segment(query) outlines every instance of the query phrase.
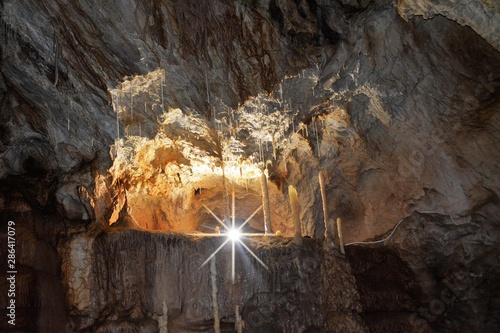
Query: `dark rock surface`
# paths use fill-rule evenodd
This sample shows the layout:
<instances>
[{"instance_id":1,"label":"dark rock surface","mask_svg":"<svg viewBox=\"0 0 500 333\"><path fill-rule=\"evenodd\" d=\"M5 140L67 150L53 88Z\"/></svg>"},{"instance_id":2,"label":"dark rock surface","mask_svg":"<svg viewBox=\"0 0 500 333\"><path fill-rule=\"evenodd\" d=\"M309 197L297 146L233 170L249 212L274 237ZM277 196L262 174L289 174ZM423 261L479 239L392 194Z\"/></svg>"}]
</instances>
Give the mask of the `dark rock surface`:
<instances>
[{"instance_id":1,"label":"dark rock surface","mask_svg":"<svg viewBox=\"0 0 500 333\"><path fill-rule=\"evenodd\" d=\"M418 310L419 320L430 324L435 331L452 332L477 332L481 331L490 332L496 331L500 325L498 313L500 312L500 299L498 275L500 271L500 234L498 228L498 217L491 223L491 204L473 214L470 223L459 225L449 216L415 214L404 221L403 230L395 234L392 246L403 260L416 272L416 282L423 288L425 297L424 304Z\"/></svg>"},{"instance_id":2,"label":"dark rock surface","mask_svg":"<svg viewBox=\"0 0 500 333\"><path fill-rule=\"evenodd\" d=\"M201 238L144 231L112 228L109 232L93 235L77 235L63 251L63 282L69 287L67 296L70 304L70 317L75 328L80 332L116 331L120 327L139 332L167 331L178 332L210 331L213 326L214 313L211 289L210 264L201 267L204 261L220 246L224 238ZM365 330L366 326L358 313L361 309L357 290L347 261L337 253L324 253L319 243L306 238L302 248L298 248L288 239L273 237L245 241L268 268L261 266L240 244L236 246L236 272L234 285L231 279L231 248L230 243L217 254L216 263L218 312L221 320L221 331L233 332L235 319L235 306L239 306L245 326L245 332L304 332L329 330L333 332L345 330L360 332ZM159 327L157 323L164 323L164 327Z\"/></svg>"},{"instance_id":3,"label":"dark rock surface","mask_svg":"<svg viewBox=\"0 0 500 333\"><path fill-rule=\"evenodd\" d=\"M228 282L230 254L223 250L216 264L222 332L234 332L235 306L239 305L246 332L496 332L500 305L498 292L500 196L500 97L499 8L495 0L431 1L422 0L372 1L341 0L185 1L164 0L54 1L5 0L0 3L0 209L2 245L7 238L3 222L16 221L18 258L18 331L61 332L166 332L213 331L213 317L209 266L197 267L218 244L219 238L199 239L187 233L210 232L219 224L207 208L221 218L243 221L262 205L261 170L267 169L271 228L285 236L251 246L270 268L265 271L248 255L248 266L238 266L236 286ZM347 257L322 244L325 233L318 172L325 174L327 211L331 221L342 218L344 239L349 243L381 239L398 227L387 241L347 246ZM287 192L288 184L298 189L304 247L298 248L288 240L295 233ZM257 211L247 230L264 232L263 210ZM234 190L236 217L229 205ZM2 296L8 290L2 270ZM0 315L6 304L7 297L0 298Z\"/></svg>"}]
</instances>

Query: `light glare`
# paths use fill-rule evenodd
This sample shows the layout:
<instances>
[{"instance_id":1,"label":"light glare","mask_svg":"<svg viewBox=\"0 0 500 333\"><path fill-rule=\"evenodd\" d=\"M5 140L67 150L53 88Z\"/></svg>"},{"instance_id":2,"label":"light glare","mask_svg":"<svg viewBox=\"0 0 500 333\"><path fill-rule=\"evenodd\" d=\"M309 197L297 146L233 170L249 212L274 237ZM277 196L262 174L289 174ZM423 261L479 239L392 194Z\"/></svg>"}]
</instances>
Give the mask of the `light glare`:
<instances>
[{"instance_id":1,"label":"light glare","mask_svg":"<svg viewBox=\"0 0 500 333\"><path fill-rule=\"evenodd\" d=\"M220 218L216 216L214 212L205 205L203 205L218 222L227 230L226 235L226 240L202 263L201 267L208 263L229 241L232 241L232 255L231 274L232 284L235 284L235 278L236 274L235 267L235 245L238 241L266 270L268 267L257 256L250 248L243 243L242 238L243 234L240 230L248 223L254 215L264 207L262 205L253 212L250 217L249 217L237 228L235 225L235 195L233 187L232 200L232 227L228 228L226 224ZM220 227L218 230L216 227L216 233L220 236ZM246 233L243 235L251 235Z\"/></svg>"},{"instance_id":2,"label":"light glare","mask_svg":"<svg viewBox=\"0 0 500 333\"><path fill-rule=\"evenodd\" d=\"M227 234L228 238L234 242L235 241L239 241L241 236L241 234L239 230L237 229L230 229Z\"/></svg>"}]
</instances>

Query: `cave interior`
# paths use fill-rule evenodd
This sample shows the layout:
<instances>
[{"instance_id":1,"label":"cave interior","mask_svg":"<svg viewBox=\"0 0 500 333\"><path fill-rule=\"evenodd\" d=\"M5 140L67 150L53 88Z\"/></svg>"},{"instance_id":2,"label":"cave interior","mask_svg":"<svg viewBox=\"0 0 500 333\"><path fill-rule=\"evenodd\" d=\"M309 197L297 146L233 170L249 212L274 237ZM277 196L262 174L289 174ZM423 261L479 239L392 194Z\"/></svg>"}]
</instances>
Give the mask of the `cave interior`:
<instances>
[{"instance_id":1,"label":"cave interior","mask_svg":"<svg viewBox=\"0 0 500 333\"><path fill-rule=\"evenodd\" d=\"M0 2L0 229L2 265L0 288L1 332L167 333L222 332L248 333L421 332L499 332L500 324L500 3L489 0L237 0L233 1L123 0L4 0Z\"/></svg>"}]
</instances>

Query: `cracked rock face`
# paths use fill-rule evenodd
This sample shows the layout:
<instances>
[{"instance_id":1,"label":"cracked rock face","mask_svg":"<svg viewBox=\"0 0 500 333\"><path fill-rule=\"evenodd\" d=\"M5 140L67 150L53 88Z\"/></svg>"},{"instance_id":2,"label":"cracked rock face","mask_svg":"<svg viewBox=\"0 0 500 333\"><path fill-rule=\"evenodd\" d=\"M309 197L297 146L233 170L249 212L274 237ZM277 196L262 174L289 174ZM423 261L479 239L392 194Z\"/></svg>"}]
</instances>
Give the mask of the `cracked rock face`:
<instances>
[{"instance_id":1,"label":"cracked rock face","mask_svg":"<svg viewBox=\"0 0 500 333\"><path fill-rule=\"evenodd\" d=\"M24 298L18 310L26 329L102 332L121 331L212 330L214 319L208 267L195 271L199 256L219 243L186 235L211 232L222 222L242 224L249 216L246 232L263 233L268 216L270 230L281 232L283 242L254 246L270 266L270 271L249 274L237 289L219 286L221 330L232 331L235 322L234 305L240 306L243 321L260 323L244 332L428 331L485 330L499 324L489 318L498 312L498 289L493 278L497 266L500 178L499 7L494 1L303 1L121 1L4 1L1 5L0 217L19 223ZM345 243L370 241L391 236L384 242L348 245L346 260L334 249L320 247L325 238L324 210L331 226L340 217ZM302 234L308 246L293 248L286 240L295 234L288 194L289 184L298 190ZM53 300L60 320L48 322L49 300ZM324 208L317 174L324 174L326 192ZM267 179L269 206L264 201L262 173ZM225 272L225 253L216 264L217 272ZM380 267L395 274L386 281ZM288 281L276 290L273 279ZM50 264L40 267L38 252ZM314 257L314 263L303 263L301 257ZM445 300L435 295L445 289ZM369 280L372 270L378 279ZM275 262L287 262L286 269Z\"/></svg>"}]
</instances>

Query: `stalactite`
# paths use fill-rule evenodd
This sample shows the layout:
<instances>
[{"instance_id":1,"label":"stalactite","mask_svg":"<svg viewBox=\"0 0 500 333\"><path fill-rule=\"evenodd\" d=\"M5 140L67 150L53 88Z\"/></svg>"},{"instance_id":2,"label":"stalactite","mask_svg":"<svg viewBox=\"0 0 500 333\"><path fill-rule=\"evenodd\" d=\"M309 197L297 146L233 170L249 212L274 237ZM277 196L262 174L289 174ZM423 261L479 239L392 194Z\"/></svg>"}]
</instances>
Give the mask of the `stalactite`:
<instances>
[{"instance_id":1,"label":"stalactite","mask_svg":"<svg viewBox=\"0 0 500 333\"><path fill-rule=\"evenodd\" d=\"M298 195L297 191L294 186L290 185L289 184L288 191L290 204L292 212L292 218L295 230L294 238L294 242L299 246L302 245L302 237L300 219L299 203L298 199Z\"/></svg>"},{"instance_id":2,"label":"stalactite","mask_svg":"<svg viewBox=\"0 0 500 333\"><path fill-rule=\"evenodd\" d=\"M55 66L54 64L55 70L54 87L56 87L59 79L59 43L56 39L55 41L55 51L54 49L55 55Z\"/></svg>"},{"instance_id":3,"label":"stalactite","mask_svg":"<svg viewBox=\"0 0 500 333\"><path fill-rule=\"evenodd\" d=\"M280 107L283 103L283 94L282 83L280 83Z\"/></svg>"},{"instance_id":4,"label":"stalactite","mask_svg":"<svg viewBox=\"0 0 500 333\"><path fill-rule=\"evenodd\" d=\"M117 134L117 138L118 140L120 136L119 119L119 110L120 106L119 101L119 92L117 95L115 107L116 117Z\"/></svg>"},{"instance_id":5,"label":"stalactite","mask_svg":"<svg viewBox=\"0 0 500 333\"><path fill-rule=\"evenodd\" d=\"M70 128L70 110L72 113L73 109L73 100L71 100L70 103L70 109L68 110L67 117L67 129L69 132Z\"/></svg>"},{"instance_id":6,"label":"stalactite","mask_svg":"<svg viewBox=\"0 0 500 333\"><path fill-rule=\"evenodd\" d=\"M162 111L163 113L165 109L164 108L164 95L163 97L164 92L163 89L164 91L163 84L163 78L161 81L161 99Z\"/></svg>"},{"instance_id":7,"label":"stalactite","mask_svg":"<svg viewBox=\"0 0 500 333\"><path fill-rule=\"evenodd\" d=\"M210 106L210 95L209 90L208 77L208 73L205 65L205 79L206 89L207 101L209 108Z\"/></svg>"},{"instance_id":8,"label":"stalactite","mask_svg":"<svg viewBox=\"0 0 500 333\"><path fill-rule=\"evenodd\" d=\"M133 92L132 87L131 85L130 92L130 107L131 117L133 117Z\"/></svg>"},{"instance_id":9,"label":"stalactite","mask_svg":"<svg viewBox=\"0 0 500 333\"><path fill-rule=\"evenodd\" d=\"M213 257L210 262L211 283L212 285L212 301L214 320L214 332L216 333L220 333L220 323L219 310L217 298L217 294L218 290L217 291L216 277L217 273L216 268L216 256L213 256Z\"/></svg>"},{"instance_id":10,"label":"stalactite","mask_svg":"<svg viewBox=\"0 0 500 333\"><path fill-rule=\"evenodd\" d=\"M259 160L262 161L262 147L260 138L259 137L257 144L258 144L259 152Z\"/></svg>"},{"instance_id":11,"label":"stalactite","mask_svg":"<svg viewBox=\"0 0 500 333\"><path fill-rule=\"evenodd\" d=\"M341 220L340 218L337 218L337 224L339 240L340 249L342 254L345 254L344 247L343 238L342 233Z\"/></svg>"},{"instance_id":12,"label":"stalactite","mask_svg":"<svg viewBox=\"0 0 500 333\"><path fill-rule=\"evenodd\" d=\"M222 165L222 183L223 191L224 211L224 220L227 221L230 215L229 203L229 199L227 190L227 186L226 182L227 180L225 176L225 165L224 160L223 158Z\"/></svg>"},{"instance_id":13,"label":"stalactite","mask_svg":"<svg viewBox=\"0 0 500 333\"><path fill-rule=\"evenodd\" d=\"M261 177L261 183L262 197L263 205L264 219L264 223L265 233L272 233L271 225L271 221L270 206L268 189L266 173L265 175L264 170L262 170Z\"/></svg>"},{"instance_id":14,"label":"stalactite","mask_svg":"<svg viewBox=\"0 0 500 333\"><path fill-rule=\"evenodd\" d=\"M317 122L315 120L314 122L315 130L317 145L318 157L321 157L320 140L318 130Z\"/></svg>"},{"instance_id":15,"label":"stalactite","mask_svg":"<svg viewBox=\"0 0 500 333\"><path fill-rule=\"evenodd\" d=\"M277 151L276 147L275 136L273 132L272 136L272 140L273 156L274 160L276 160L277 155Z\"/></svg>"}]
</instances>

